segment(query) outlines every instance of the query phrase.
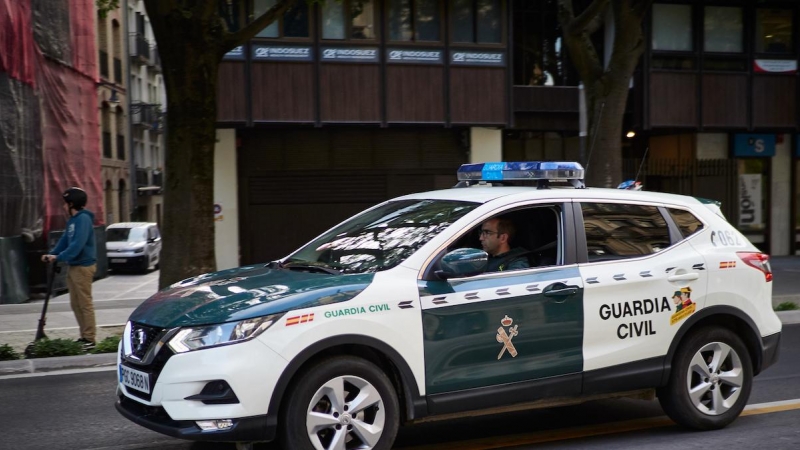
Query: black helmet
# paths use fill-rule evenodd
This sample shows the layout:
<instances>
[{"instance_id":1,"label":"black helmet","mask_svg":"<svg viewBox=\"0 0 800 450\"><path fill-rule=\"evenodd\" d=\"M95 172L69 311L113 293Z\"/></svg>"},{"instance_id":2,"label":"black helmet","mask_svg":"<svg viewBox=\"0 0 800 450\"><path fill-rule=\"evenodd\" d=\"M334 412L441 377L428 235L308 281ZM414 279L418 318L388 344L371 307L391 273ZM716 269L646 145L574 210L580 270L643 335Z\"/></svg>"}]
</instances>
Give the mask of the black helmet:
<instances>
[{"instance_id":1,"label":"black helmet","mask_svg":"<svg viewBox=\"0 0 800 450\"><path fill-rule=\"evenodd\" d=\"M77 187L71 187L65 191L62 195L66 203L71 204L73 209L79 210L84 208L87 202L88 197L85 191Z\"/></svg>"}]
</instances>

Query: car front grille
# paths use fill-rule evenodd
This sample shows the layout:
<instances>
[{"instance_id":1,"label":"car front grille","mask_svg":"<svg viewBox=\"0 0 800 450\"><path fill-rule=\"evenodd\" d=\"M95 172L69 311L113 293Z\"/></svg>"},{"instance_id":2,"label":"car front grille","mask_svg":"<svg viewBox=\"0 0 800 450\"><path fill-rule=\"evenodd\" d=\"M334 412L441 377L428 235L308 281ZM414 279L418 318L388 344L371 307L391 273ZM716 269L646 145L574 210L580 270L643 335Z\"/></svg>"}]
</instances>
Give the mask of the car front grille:
<instances>
[{"instance_id":1,"label":"car front grille","mask_svg":"<svg viewBox=\"0 0 800 450\"><path fill-rule=\"evenodd\" d=\"M132 355L138 359L143 360L147 352L151 346L157 343L163 332L163 328L152 327L136 323L133 323L131 328L130 337Z\"/></svg>"}]
</instances>

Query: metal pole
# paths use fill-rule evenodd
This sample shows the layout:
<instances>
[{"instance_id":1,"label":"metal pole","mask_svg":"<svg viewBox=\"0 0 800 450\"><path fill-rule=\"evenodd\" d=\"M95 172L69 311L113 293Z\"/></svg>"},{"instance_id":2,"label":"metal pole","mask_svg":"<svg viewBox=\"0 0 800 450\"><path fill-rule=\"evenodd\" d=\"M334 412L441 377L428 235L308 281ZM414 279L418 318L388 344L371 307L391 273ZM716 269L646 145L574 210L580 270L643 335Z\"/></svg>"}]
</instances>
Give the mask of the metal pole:
<instances>
[{"instance_id":1,"label":"metal pole","mask_svg":"<svg viewBox=\"0 0 800 450\"><path fill-rule=\"evenodd\" d=\"M587 117L586 104L585 89L582 82L578 84L579 104L579 131L580 153L580 160L582 164L587 164L586 155L586 141L588 124Z\"/></svg>"},{"instance_id":2,"label":"metal pole","mask_svg":"<svg viewBox=\"0 0 800 450\"><path fill-rule=\"evenodd\" d=\"M127 127L129 151L129 169L130 173L129 180L130 199L129 204L129 220L134 221L134 217L137 199L135 153L132 122L132 101L133 91L131 71L131 64L130 41L131 37L129 29L128 4L128 0L123 0L122 4L123 12L123 32L125 36L124 45L125 56L127 59L127 90L126 88L127 114L126 127Z\"/></svg>"}]
</instances>

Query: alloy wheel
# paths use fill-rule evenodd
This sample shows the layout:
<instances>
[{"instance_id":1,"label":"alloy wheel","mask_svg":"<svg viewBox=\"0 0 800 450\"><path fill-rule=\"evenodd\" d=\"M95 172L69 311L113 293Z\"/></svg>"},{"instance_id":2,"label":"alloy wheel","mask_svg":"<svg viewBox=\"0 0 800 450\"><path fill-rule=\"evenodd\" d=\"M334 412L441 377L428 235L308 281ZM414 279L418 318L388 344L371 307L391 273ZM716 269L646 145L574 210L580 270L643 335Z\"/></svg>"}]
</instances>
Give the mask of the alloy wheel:
<instances>
[{"instance_id":1,"label":"alloy wheel","mask_svg":"<svg viewBox=\"0 0 800 450\"><path fill-rule=\"evenodd\" d=\"M687 370L686 385L691 403L701 412L707 415L715 416L723 414L733 407L740 395L744 379L744 373L741 359L735 350L727 344L720 342L713 342L705 345L696 352Z\"/></svg>"}]
</instances>

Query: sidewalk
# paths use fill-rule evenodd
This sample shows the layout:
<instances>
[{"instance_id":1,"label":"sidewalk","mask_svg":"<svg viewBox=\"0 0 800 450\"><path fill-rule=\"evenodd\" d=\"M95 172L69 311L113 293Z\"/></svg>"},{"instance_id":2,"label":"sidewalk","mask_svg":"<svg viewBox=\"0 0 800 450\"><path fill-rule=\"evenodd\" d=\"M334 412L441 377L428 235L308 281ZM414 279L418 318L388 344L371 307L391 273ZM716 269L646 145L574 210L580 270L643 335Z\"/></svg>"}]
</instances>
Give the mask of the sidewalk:
<instances>
[{"instance_id":1,"label":"sidewalk","mask_svg":"<svg viewBox=\"0 0 800 450\"><path fill-rule=\"evenodd\" d=\"M144 275L115 274L93 283L93 293L99 340L112 335L120 335L128 318L135 308L158 290L158 270ZM21 352L34 338L44 300L37 300L17 305L0 305L0 344L8 344ZM14 374L97 367L114 366L116 359L116 354L105 354L0 362L0 376ZM771 262L774 275L773 296L773 307L783 302L793 302L800 306L800 256L772 257ZM68 293L51 299L48 309L45 331L48 337L77 339L79 335L75 319L70 307ZM777 313L784 324L800 324L800 310Z\"/></svg>"},{"instance_id":2,"label":"sidewalk","mask_svg":"<svg viewBox=\"0 0 800 450\"><path fill-rule=\"evenodd\" d=\"M93 283L93 299L97 326L97 341L113 335L120 335L129 316L138 305L157 292L159 272L154 271L144 275L114 274ZM34 339L44 303L42 299L22 304L8 305L0 305L0 344L9 344L16 350L21 352ZM45 334L52 339L59 338L76 339L80 337L74 315L70 306L68 293L50 299L46 318Z\"/></svg>"}]
</instances>

